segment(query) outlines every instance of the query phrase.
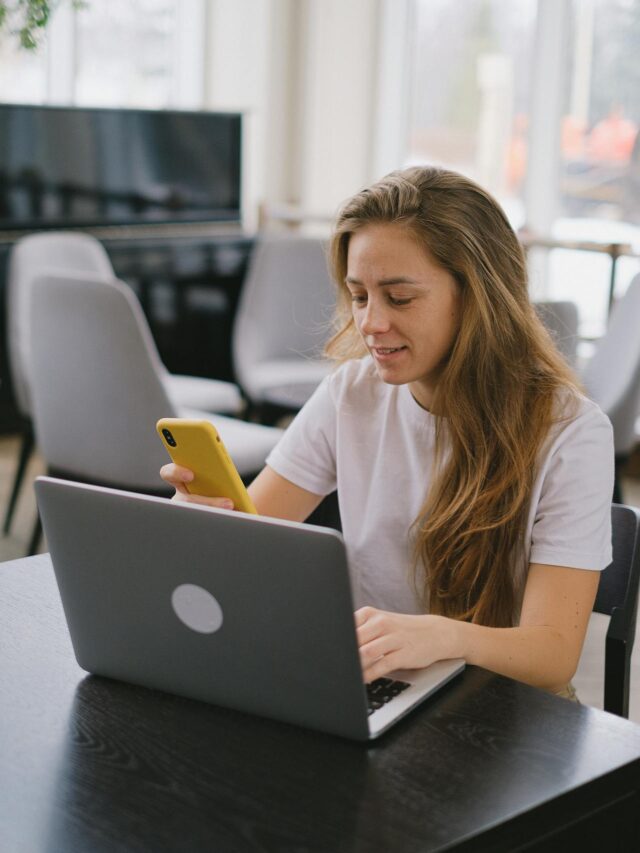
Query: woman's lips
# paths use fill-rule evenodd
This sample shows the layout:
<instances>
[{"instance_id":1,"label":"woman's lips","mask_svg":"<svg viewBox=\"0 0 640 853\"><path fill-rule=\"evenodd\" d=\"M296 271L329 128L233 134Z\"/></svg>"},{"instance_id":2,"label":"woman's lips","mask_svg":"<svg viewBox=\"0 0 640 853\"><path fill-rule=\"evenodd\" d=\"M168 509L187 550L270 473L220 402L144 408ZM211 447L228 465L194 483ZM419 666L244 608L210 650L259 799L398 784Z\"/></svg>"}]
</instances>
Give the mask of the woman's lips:
<instances>
[{"instance_id":1,"label":"woman's lips","mask_svg":"<svg viewBox=\"0 0 640 853\"><path fill-rule=\"evenodd\" d=\"M371 350L374 356L378 361L385 362L393 361L398 358L406 351L407 347L405 345L398 347L372 347Z\"/></svg>"}]
</instances>

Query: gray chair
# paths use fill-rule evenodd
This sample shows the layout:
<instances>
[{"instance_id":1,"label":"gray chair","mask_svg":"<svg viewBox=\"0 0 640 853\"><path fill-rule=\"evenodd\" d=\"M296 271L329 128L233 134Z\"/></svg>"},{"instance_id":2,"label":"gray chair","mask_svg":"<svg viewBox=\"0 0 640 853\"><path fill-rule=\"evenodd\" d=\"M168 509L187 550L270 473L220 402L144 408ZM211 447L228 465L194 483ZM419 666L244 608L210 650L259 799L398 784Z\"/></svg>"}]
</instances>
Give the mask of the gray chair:
<instances>
[{"instance_id":1,"label":"gray chair","mask_svg":"<svg viewBox=\"0 0 640 853\"><path fill-rule=\"evenodd\" d=\"M23 478L33 447L33 434L31 424L32 411L30 381L31 349L32 338L28 332L29 315L32 297L32 283L36 276L63 271L87 274L109 280L114 277L112 265L102 244L92 236L77 232L65 231L32 234L19 240L11 252L7 280L7 322L9 362L16 405L23 419L22 432L22 444L16 473L4 521L4 532L8 533ZM209 411L236 414L242 410L243 402L238 388L232 383L197 377L170 374L162 364L158 362L158 375L174 405L181 407L185 406Z\"/></svg>"},{"instance_id":2,"label":"gray chair","mask_svg":"<svg viewBox=\"0 0 640 853\"><path fill-rule=\"evenodd\" d=\"M255 411L262 415L273 405L294 410L301 407L330 369L328 362L322 358L323 347L331 332L331 324L335 301L335 291L328 270L324 245L320 239L296 236L261 238L254 248L239 302L233 332L233 359L236 378Z\"/></svg>"},{"instance_id":3,"label":"gray chair","mask_svg":"<svg viewBox=\"0 0 640 853\"><path fill-rule=\"evenodd\" d=\"M593 611L611 616L606 638L605 663L604 710L628 718L629 712L630 670L631 656L635 637L640 576L640 510L628 506L613 504L612 509L613 562L602 572Z\"/></svg>"},{"instance_id":4,"label":"gray chair","mask_svg":"<svg viewBox=\"0 0 640 853\"><path fill-rule=\"evenodd\" d=\"M162 366L142 310L130 288L118 280L70 273L35 278L29 323L32 337L31 385L36 438L49 471L58 476L125 489L159 494L168 493L158 471L168 459L154 430L159 417L187 417L209 419L217 427L242 477L247 479L261 469L267 456L282 435L281 430L174 405L162 380Z\"/></svg>"},{"instance_id":5,"label":"gray chair","mask_svg":"<svg viewBox=\"0 0 640 853\"><path fill-rule=\"evenodd\" d=\"M575 367L577 354L578 332L579 315L577 305L570 301L539 301L534 303L534 307L543 323L553 339L557 347L571 367Z\"/></svg>"},{"instance_id":6,"label":"gray chair","mask_svg":"<svg viewBox=\"0 0 640 853\"><path fill-rule=\"evenodd\" d=\"M587 393L602 409L610 419L613 427L616 462L616 481L614 500L621 503L619 471L628 458L636 443L635 423L640 409L640 273L633 278L623 297L613 305L606 333L598 341L593 355L585 367L582 376Z\"/></svg>"}]
</instances>

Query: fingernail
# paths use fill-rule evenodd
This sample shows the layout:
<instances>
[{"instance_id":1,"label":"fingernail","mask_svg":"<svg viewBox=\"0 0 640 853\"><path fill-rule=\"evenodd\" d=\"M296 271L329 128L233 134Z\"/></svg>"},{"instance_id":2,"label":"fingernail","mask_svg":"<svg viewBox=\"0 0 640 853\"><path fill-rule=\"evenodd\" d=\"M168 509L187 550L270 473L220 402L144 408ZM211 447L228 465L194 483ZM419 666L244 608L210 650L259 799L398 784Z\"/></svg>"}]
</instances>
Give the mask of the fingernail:
<instances>
[{"instance_id":1,"label":"fingernail","mask_svg":"<svg viewBox=\"0 0 640 853\"><path fill-rule=\"evenodd\" d=\"M233 502L229 500L225 500L222 504L222 508L231 509L233 508Z\"/></svg>"}]
</instances>

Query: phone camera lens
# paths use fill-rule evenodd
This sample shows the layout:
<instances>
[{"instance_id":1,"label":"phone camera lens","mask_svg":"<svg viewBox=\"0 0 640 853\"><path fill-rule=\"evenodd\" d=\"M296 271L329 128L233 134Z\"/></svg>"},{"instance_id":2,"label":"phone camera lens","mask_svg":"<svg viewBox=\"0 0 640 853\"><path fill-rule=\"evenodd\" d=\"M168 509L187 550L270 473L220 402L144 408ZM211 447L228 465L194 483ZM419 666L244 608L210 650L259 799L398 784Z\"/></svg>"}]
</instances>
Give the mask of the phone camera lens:
<instances>
[{"instance_id":1,"label":"phone camera lens","mask_svg":"<svg viewBox=\"0 0 640 853\"><path fill-rule=\"evenodd\" d=\"M164 428L162 432L169 446L174 447L176 446L176 443L169 429Z\"/></svg>"}]
</instances>

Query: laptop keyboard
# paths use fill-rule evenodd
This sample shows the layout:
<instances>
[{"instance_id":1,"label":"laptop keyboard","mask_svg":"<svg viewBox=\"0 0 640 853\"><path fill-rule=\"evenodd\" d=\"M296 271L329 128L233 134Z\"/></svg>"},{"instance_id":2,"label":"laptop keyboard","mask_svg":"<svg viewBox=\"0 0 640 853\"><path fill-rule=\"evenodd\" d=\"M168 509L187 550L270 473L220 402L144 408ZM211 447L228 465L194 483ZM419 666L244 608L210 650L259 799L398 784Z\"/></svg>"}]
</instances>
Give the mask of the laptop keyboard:
<instances>
[{"instance_id":1,"label":"laptop keyboard","mask_svg":"<svg viewBox=\"0 0 640 853\"><path fill-rule=\"evenodd\" d=\"M410 684L406 682L389 678L383 677L365 685L367 694L368 715L372 714L392 699L410 686Z\"/></svg>"}]
</instances>

